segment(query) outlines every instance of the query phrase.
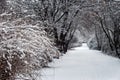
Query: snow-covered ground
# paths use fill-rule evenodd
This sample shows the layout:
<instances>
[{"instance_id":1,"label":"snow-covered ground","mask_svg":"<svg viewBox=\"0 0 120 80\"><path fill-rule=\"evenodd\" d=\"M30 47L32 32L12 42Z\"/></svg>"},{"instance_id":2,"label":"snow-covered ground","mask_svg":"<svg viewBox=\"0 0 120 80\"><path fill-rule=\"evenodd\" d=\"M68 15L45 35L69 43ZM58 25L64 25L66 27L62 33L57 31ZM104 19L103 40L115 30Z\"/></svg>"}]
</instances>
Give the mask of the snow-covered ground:
<instances>
[{"instance_id":1,"label":"snow-covered ground","mask_svg":"<svg viewBox=\"0 0 120 80\"><path fill-rule=\"evenodd\" d=\"M42 80L120 80L120 60L116 58L111 57L103 54L99 51L93 50L89 50L86 44L85 45L84 43L82 47L78 47L68 51L67 54L64 55L61 59L57 60L56 60L52 63L50 64L50 68L43 69L42 74Z\"/></svg>"}]
</instances>

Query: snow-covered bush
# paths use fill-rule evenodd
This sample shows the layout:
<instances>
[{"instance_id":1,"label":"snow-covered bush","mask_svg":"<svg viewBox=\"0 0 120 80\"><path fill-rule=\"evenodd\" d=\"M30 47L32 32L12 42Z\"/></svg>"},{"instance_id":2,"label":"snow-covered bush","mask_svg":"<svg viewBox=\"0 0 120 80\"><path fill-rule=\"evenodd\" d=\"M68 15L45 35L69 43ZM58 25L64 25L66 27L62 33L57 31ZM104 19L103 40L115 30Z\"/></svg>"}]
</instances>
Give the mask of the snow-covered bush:
<instances>
[{"instance_id":1,"label":"snow-covered bush","mask_svg":"<svg viewBox=\"0 0 120 80\"><path fill-rule=\"evenodd\" d=\"M45 35L47 35L45 31L44 30L43 26L39 24L33 25L26 25L25 23L17 24L17 19L16 21L10 22L5 22L0 24L0 75L1 73L0 78L2 80L14 80L16 75L17 77L19 73L20 75L25 74L30 74L30 72L34 69L42 68L43 67L47 66L47 63L52 61L53 58L56 57L58 58L60 54L58 50L51 44L53 44L50 39ZM18 20L18 22L23 22L19 20ZM21 20L23 20L22 18Z\"/></svg>"},{"instance_id":2,"label":"snow-covered bush","mask_svg":"<svg viewBox=\"0 0 120 80\"><path fill-rule=\"evenodd\" d=\"M97 41L94 35L93 37L92 37L88 40L87 44L90 49L98 49L98 46Z\"/></svg>"}]
</instances>

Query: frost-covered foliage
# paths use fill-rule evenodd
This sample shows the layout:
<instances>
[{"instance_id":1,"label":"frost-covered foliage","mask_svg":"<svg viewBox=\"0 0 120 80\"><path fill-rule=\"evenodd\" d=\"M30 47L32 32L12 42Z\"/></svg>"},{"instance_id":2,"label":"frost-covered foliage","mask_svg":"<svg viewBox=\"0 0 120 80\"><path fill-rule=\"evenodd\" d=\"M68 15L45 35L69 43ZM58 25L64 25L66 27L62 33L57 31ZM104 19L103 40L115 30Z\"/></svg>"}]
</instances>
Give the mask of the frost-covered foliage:
<instances>
[{"instance_id":1,"label":"frost-covered foliage","mask_svg":"<svg viewBox=\"0 0 120 80\"><path fill-rule=\"evenodd\" d=\"M89 12L91 16L91 20L93 20L89 23L91 24L95 27L94 32L95 30L95 38L93 38L92 42L95 42L96 40L97 44L97 49L101 50L106 53L110 53L108 54L116 56L120 58L120 1L110 0L100 0L98 3L97 1L91 4L95 5L94 6ZM96 45L93 46L96 47Z\"/></svg>"},{"instance_id":2,"label":"frost-covered foliage","mask_svg":"<svg viewBox=\"0 0 120 80\"><path fill-rule=\"evenodd\" d=\"M40 22L37 24L32 25L32 21L31 24L29 23L30 19L28 21L28 17L27 19L21 19L23 18L10 22L4 22L5 20L1 23L0 24L0 79L3 80L13 80L21 77L19 76L23 76L20 78L25 78L23 77L27 76L31 77L31 71L35 70L33 69L38 69L47 66L48 62L50 62L54 59L52 58L59 58L60 54L57 50L53 45L52 38L51 40L47 37L47 33L45 32L42 24L40 24ZM1 17L6 16L8 15L4 14L2 14ZM23 80L25 79L21 79ZM18 77L15 77L16 76Z\"/></svg>"},{"instance_id":3,"label":"frost-covered foliage","mask_svg":"<svg viewBox=\"0 0 120 80\"><path fill-rule=\"evenodd\" d=\"M86 36L87 37L85 41L84 42L89 38L89 34L92 34L92 30L90 22L89 16L87 15L87 11L91 8L91 4L93 0L92 1L84 0L7 0L8 5L8 12L12 12L12 14L18 15L13 17L18 18L25 17L27 15L34 15L34 19L40 21L48 25L47 26L45 29L48 34L54 38L54 41L61 52L65 53L70 46L69 46L72 41L71 41L73 37L76 32L76 29L79 30L80 34L82 34L82 35L81 39L84 35L84 40Z\"/></svg>"},{"instance_id":4,"label":"frost-covered foliage","mask_svg":"<svg viewBox=\"0 0 120 80\"><path fill-rule=\"evenodd\" d=\"M77 25L77 24L73 22L78 20L75 20L76 16L77 16L78 10L72 5L70 4L74 3L74 2L67 0L7 0L8 6L8 14L9 12L15 15L13 18L19 18L24 17L29 15L31 15L29 16L34 15L35 22L36 20L41 21L44 23L47 23L48 27L45 28L47 29L45 29L48 34L54 38L54 42L55 42L57 47L58 47L60 51L65 53L67 51L68 45L76 29Z\"/></svg>"}]
</instances>

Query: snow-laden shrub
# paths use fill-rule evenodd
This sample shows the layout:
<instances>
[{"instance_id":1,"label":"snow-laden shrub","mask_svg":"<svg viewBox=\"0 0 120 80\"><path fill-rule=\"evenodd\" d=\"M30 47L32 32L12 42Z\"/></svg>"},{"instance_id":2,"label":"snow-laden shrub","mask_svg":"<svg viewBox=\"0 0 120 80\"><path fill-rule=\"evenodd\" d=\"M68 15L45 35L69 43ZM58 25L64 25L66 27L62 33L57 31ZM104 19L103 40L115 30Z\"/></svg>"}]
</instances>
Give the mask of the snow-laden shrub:
<instances>
[{"instance_id":1,"label":"snow-laden shrub","mask_svg":"<svg viewBox=\"0 0 120 80\"><path fill-rule=\"evenodd\" d=\"M92 36L88 41L87 44L90 49L98 49L98 46L97 41L95 37L96 36Z\"/></svg>"},{"instance_id":2,"label":"snow-laden shrub","mask_svg":"<svg viewBox=\"0 0 120 80\"><path fill-rule=\"evenodd\" d=\"M46 32L43 30L42 26L32 25L21 25L15 26L11 24L6 23L6 24L3 25L2 23L0 26L0 79L3 80L14 80L16 75L19 74L21 74L19 75L29 73L34 69L41 68L48 65L46 64L51 61L53 57L59 57L59 52L53 47L51 42L49 38L46 36Z\"/></svg>"}]
</instances>

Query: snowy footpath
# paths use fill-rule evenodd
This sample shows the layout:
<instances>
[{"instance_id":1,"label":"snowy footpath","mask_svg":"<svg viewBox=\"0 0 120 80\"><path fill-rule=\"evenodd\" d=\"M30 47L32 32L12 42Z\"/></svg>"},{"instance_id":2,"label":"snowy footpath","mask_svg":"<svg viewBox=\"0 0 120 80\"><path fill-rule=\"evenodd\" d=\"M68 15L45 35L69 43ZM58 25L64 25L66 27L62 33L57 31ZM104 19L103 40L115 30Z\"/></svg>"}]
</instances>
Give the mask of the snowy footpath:
<instances>
[{"instance_id":1,"label":"snowy footpath","mask_svg":"<svg viewBox=\"0 0 120 80\"><path fill-rule=\"evenodd\" d=\"M50 64L50 68L47 68L43 69L42 74L42 80L120 80L120 60L116 58L113 58L113 57L102 54L100 51L93 50L89 50L89 49L86 44L82 44L84 45L82 47L78 47L68 51L67 54L66 54L59 59L60 60L55 60L54 62Z\"/></svg>"}]
</instances>

